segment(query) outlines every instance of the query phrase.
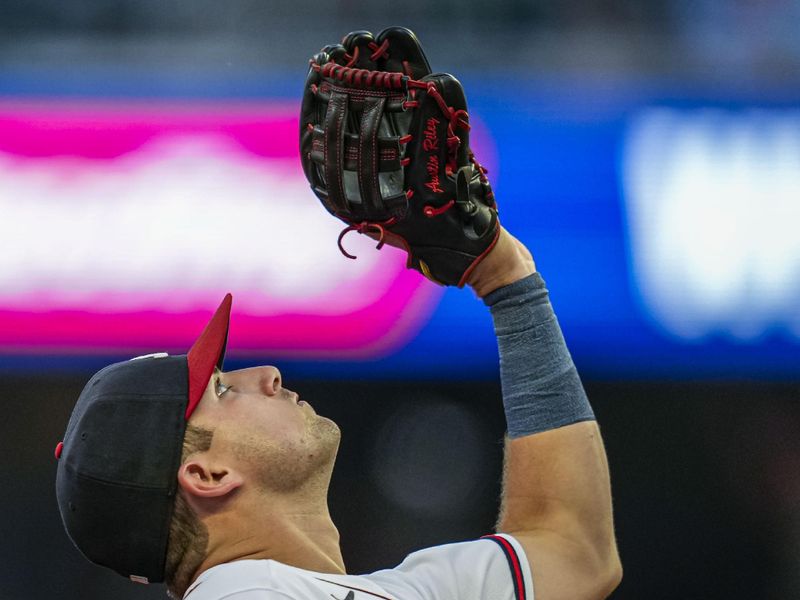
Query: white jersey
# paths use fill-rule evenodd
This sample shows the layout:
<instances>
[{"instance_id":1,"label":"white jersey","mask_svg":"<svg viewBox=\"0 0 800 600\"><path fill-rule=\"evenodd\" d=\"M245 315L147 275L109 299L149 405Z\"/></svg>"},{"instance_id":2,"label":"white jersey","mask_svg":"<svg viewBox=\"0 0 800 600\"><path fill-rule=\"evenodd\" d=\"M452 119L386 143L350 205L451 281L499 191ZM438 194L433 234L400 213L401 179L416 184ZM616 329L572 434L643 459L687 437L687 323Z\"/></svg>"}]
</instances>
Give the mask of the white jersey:
<instances>
[{"instance_id":1,"label":"white jersey","mask_svg":"<svg viewBox=\"0 0 800 600\"><path fill-rule=\"evenodd\" d=\"M313 572L269 560L244 560L218 565L203 572L185 593L184 600L471 600L534 600L530 568L521 545L512 536L501 534L488 536L478 540L437 546L412 553L397 567L363 575L339 575Z\"/></svg>"}]
</instances>

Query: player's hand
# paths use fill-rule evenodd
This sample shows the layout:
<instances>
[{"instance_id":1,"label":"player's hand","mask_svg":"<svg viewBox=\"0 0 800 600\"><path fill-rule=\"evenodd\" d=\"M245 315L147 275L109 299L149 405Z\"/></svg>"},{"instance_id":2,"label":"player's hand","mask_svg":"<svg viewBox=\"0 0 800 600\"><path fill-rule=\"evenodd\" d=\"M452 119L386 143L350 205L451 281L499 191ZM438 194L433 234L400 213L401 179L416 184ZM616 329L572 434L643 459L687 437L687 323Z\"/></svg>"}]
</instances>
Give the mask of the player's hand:
<instances>
[{"instance_id":1,"label":"player's hand","mask_svg":"<svg viewBox=\"0 0 800 600\"><path fill-rule=\"evenodd\" d=\"M496 289L515 282L535 272L536 268L532 255L528 249L502 226L497 243L485 258L478 264L470 275L466 283L482 298Z\"/></svg>"}]
</instances>

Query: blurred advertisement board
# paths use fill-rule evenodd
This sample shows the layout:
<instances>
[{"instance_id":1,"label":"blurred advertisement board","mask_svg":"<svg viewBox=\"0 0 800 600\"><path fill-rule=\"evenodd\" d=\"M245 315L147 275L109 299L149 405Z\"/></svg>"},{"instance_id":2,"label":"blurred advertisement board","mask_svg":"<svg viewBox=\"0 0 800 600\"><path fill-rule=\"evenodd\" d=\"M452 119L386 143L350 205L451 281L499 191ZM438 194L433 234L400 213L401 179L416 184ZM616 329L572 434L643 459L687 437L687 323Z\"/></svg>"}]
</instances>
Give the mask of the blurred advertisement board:
<instances>
[{"instance_id":1,"label":"blurred advertisement board","mask_svg":"<svg viewBox=\"0 0 800 600\"><path fill-rule=\"evenodd\" d=\"M148 351L185 349L225 291L235 294L230 346L232 360L287 362L305 376L363 376L363 360L369 360L369 377L493 377L497 364L490 319L470 292L439 288L405 267L404 253L390 248L375 252L375 242L352 232L342 243L358 260L342 257L335 243L344 225L329 216L309 189L297 159L297 105L285 98L233 98L65 99L55 96L7 97L0 102L0 203L4 224L4 251L0 257L0 361L15 367L37 361L37 357L71 357L71 365ZM731 101L705 97L666 101L656 93L587 90L582 95L566 85L531 86L525 104L497 82L481 85L468 79L476 156L487 165L499 200L501 221L530 247L548 284L567 339L582 372L589 377L796 377L800 367L800 114L790 102Z\"/></svg>"}]
</instances>

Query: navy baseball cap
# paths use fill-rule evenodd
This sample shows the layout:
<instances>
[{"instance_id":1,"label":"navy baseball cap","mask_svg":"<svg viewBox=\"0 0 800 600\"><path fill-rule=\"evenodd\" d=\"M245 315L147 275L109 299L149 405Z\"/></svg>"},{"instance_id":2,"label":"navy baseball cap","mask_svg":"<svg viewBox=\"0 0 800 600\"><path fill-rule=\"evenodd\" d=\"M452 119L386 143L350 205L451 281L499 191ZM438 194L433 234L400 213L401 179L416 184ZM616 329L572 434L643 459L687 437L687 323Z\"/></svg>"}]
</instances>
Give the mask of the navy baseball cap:
<instances>
[{"instance_id":1,"label":"navy baseball cap","mask_svg":"<svg viewBox=\"0 0 800 600\"><path fill-rule=\"evenodd\" d=\"M110 365L95 374L82 391L70 418L63 441L56 446L57 469L56 495L63 522L70 539L91 562L110 568L135 582L163 582L170 523L173 511L184 436L188 419L200 401L215 368L222 368L227 340L232 297L227 294L212 318L186 355L170 356L165 353L153 354Z\"/></svg>"}]
</instances>

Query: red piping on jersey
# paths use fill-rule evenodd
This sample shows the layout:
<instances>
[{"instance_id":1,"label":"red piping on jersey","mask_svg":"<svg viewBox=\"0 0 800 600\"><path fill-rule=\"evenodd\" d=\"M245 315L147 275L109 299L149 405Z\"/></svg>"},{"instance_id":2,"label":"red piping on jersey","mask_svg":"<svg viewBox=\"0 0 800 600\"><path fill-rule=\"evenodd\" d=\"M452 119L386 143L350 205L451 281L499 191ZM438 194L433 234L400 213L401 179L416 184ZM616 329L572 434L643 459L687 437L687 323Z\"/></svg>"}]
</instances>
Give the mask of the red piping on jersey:
<instances>
[{"instance_id":1,"label":"red piping on jersey","mask_svg":"<svg viewBox=\"0 0 800 600\"><path fill-rule=\"evenodd\" d=\"M486 535L480 539L488 539L494 541L502 548L507 559L512 573L512 578L515 590L515 596L517 600L527 600L521 564L516 551L509 541L500 536L494 535Z\"/></svg>"}]
</instances>

